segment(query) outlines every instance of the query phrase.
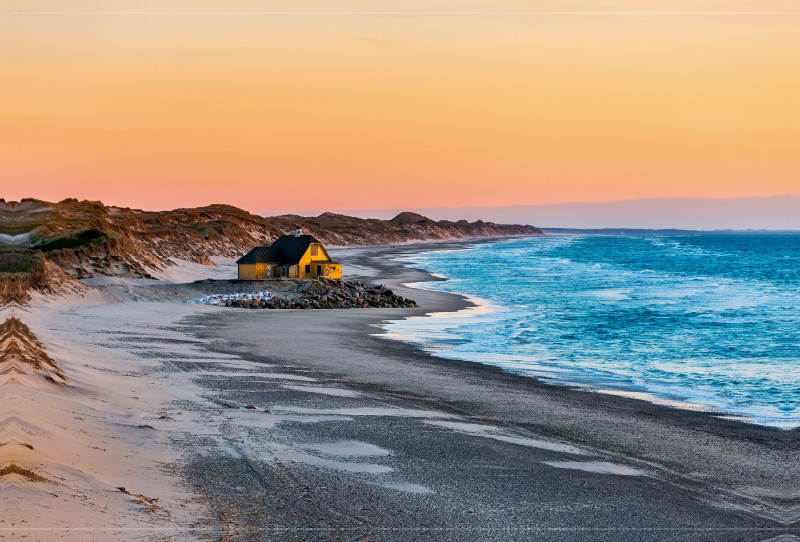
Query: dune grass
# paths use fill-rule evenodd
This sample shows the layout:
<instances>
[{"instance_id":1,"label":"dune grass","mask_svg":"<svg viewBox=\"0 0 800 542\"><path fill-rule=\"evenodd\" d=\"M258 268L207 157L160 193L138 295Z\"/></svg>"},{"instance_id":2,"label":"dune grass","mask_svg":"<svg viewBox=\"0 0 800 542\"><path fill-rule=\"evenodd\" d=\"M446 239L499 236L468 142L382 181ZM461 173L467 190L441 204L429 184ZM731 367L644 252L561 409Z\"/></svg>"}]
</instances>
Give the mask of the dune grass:
<instances>
[{"instance_id":1,"label":"dune grass","mask_svg":"<svg viewBox=\"0 0 800 542\"><path fill-rule=\"evenodd\" d=\"M102 243L109 239L104 233L96 230L85 230L76 234L71 234L53 239L35 246L35 248L45 253L50 253L65 250L78 250Z\"/></svg>"},{"instance_id":2,"label":"dune grass","mask_svg":"<svg viewBox=\"0 0 800 542\"><path fill-rule=\"evenodd\" d=\"M12 248L0 248L0 273L7 274L24 274L31 273L43 263L43 257L41 252L34 250L22 248Z\"/></svg>"}]
</instances>

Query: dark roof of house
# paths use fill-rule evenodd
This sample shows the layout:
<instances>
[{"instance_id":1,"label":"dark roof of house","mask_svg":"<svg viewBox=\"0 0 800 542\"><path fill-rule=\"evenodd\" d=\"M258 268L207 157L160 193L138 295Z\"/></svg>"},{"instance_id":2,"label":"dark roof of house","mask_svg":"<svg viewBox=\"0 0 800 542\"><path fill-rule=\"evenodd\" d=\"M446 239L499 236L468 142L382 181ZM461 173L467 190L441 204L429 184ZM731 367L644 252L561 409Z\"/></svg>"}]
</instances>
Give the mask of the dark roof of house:
<instances>
[{"instance_id":1,"label":"dark roof of house","mask_svg":"<svg viewBox=\"0 0 800 542\"><path fill-rule=\"evenodd\" d=\"M235 262L238 264L267 263L283 263L283 250L279 248L269 247L256 247Z\"/></svg>"},{"instance_id":2,"label":"dark roof of house","mask_svg":"<svg viewBox=\"0 0 800 542\"><path fill-rule=\"evenodd\" d=\"M277 248L283 251L283 263L287 265L293 265L298 263L309 247L313 243L319 243L319 241L310 235L302 235L298 236L292 235L283 235L276 240L272 245L273 249Z\"/></svg>"},{"instance_id":3,"label":"dark roof of house","mask_svg":"<svg viewBox=\"0 0 800 542\"><path fill-rule=\"evenodd\" d=\"M302 235L298 237L294 235L283 235L274 242L271 247L257 247L253 249L243 257L236 261L237 264L268 263L272 263L286 265L294 265L298 263L312 243L319 243L319 241L310 235Z\"/></svg>"}]
</instances>

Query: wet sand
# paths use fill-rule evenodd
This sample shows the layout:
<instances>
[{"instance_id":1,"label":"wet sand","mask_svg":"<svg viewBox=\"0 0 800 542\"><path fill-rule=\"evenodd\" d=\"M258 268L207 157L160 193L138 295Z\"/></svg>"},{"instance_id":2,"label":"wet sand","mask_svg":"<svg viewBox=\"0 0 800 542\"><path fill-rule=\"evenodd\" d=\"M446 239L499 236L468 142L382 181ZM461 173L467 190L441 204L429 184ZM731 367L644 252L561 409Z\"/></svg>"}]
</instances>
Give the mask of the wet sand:
<instances>
[{"instance_id":1,"label":"wet sand","mask_svg":"<svg viewBox=\"0 0 800 542\"><path fill-rule=\"evenodd\" d=\"M422 271L406 269L391 259L403 252L431 249L430 245L336 250L350 277L383 283L422 305L419 309L245 310L186 304L186 300L206 294L204 285L111 280L69 298L39 299L17 315L46 346L48 355L58 363L71 385L39 391L15 384L4 388L4 445L11 441L24 463L56 484L30 482L13 475L0 478L4 498L0 537L45 536L33 528L60 528L46 533L53 539L85 539L87 532L64 531L68 528L105 527L104 539L175 540L767 540L799 534L798 431L781 431L629 399L553 385L488 366L433 357L408 344L378 337L382 320L467 309L470 303L460 296L405 288L402 284L434 279ZM183 265L175 277L191 281L204 275L202 266ZM226 278L226 267L213 268L214 278ZM465 246L461 243L436 243L436 248Z\"/></svg>"}]
</instances>

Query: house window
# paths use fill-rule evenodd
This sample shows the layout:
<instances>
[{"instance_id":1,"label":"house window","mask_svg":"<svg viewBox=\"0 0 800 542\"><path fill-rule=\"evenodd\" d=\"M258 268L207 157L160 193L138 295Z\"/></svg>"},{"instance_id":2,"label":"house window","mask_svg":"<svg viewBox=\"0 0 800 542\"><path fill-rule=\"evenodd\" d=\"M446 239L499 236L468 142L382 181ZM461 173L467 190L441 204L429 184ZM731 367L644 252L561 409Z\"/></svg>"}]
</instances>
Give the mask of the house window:
<instances>
[{"instance_id":1,"label":"house window","mask_svg":"<svg viewBox=\"0 0 800 542\"><path fill-rule=\"evenodd\" d=\"M319 247L318 245L311 245L311 256L317 256Z\"/></svg>"},{"instance_id":2,"label":"house window","mask_svg":"<svg viewBox=\"0 0 800 542\"><path fill-rule=\"evenodd\" d=\"M311 270L311 265L305 265L305 272L306 274L310 274Z\"/></svg>"}]
</instances>

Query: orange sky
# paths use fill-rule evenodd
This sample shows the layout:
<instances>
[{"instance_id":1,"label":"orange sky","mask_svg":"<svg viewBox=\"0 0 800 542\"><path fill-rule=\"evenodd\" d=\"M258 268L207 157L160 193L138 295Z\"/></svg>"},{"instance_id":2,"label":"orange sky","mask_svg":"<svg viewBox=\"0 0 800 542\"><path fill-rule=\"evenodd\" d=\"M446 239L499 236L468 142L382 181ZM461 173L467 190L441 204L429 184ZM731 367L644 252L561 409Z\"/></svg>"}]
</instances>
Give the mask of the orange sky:
<instances>
[{"instance_id":1,"label":"orange sky","mask_svg":"<svg viewBox=\"0 0 800 542\"><path fill-rule=\"evenodd\" d=\"M7 199L76 197L151 209L226 202L257 212L315 211L327 209L529 204L571 201L596 201L657 196L743 196L800 192L800 9L798 1L736 0L609 1L407 0L402 2L197 0L193 1L4 0L0 8L0 196ZM386 13L399 8L416 14ZM509 13L520 10L561 13Z\"/></svg>"}]
</instances>

